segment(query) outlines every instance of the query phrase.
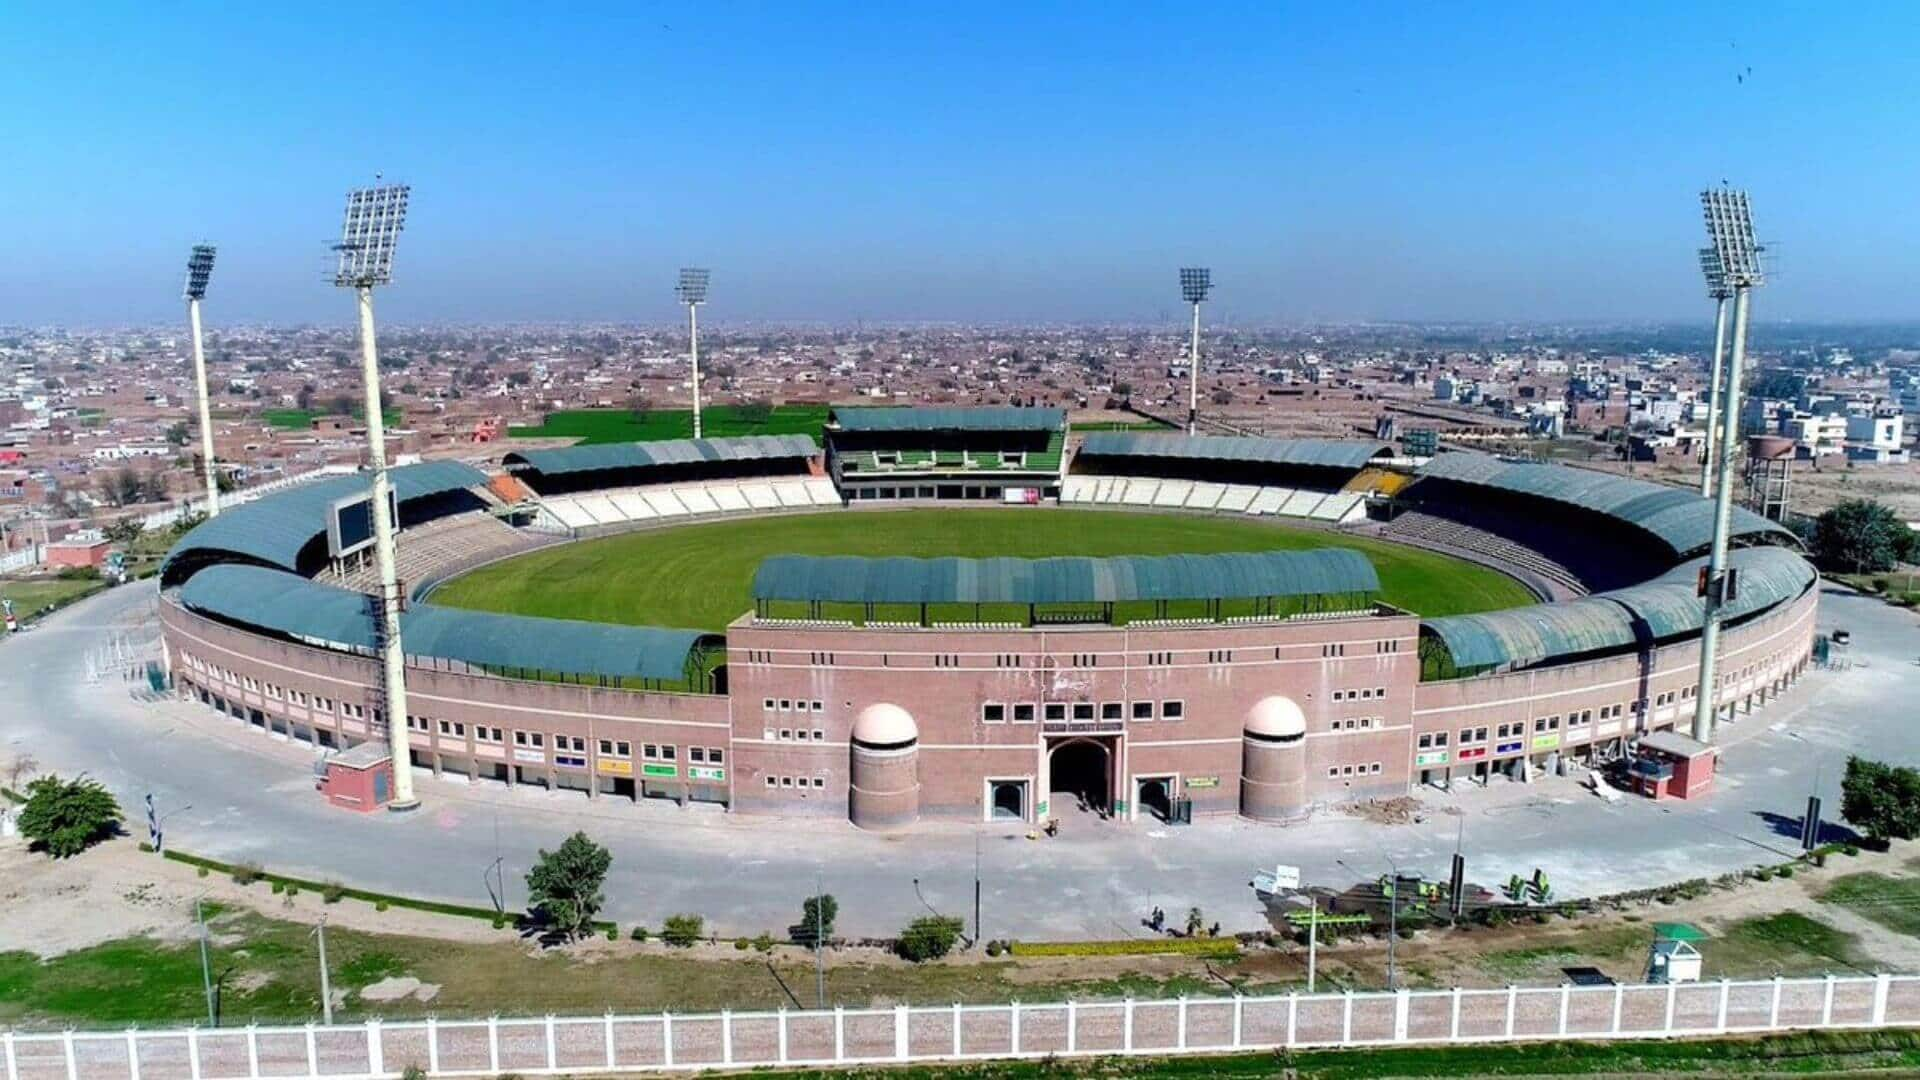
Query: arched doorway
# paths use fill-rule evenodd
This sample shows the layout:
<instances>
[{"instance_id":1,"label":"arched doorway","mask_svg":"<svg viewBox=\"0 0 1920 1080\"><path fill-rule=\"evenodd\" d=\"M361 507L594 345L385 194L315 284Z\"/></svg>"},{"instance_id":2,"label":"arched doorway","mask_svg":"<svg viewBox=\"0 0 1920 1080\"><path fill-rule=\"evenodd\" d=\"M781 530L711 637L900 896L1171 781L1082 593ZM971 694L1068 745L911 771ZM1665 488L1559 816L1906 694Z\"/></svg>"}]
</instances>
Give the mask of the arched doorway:
<instances>
[{"instance_id":1,"label":"arched doorway","mask_svg":"<svg viewBox=\"0 0 1920 1080\"><path fill-rule=\"evenodd\" d=\"M1105 817L1109 815L1111 804L1112 751L1103 741L1086 738L1073 738L1056 743L1049 752L1050 806L1054 817L1060 817L1063 809L1073 808Z\"/></svg>"},{"instance_id":2,"label":"arched doorway","mask_svg":"<svg viewBox=\"0 0 1920 1080\"><path fill-rule=\"evenodd\" d=\"M1013 781L993 781L991 787L991 800L990 817L995 820L1007 820L1024 821L1027 816L1027 782L1023 780Z\"/></svg>"},{"instance_id":3,"label":"arched doorway","mask_svg":"<svg viewBox=\"0 0 1920 1080\"><path fill-rule=\"evenodd\" d=\"M1173 817L1171 779L1162 777L1138 777L1137 805L1140 811L1163 822L1170 822Z\"/></svg>"}]
</instances>

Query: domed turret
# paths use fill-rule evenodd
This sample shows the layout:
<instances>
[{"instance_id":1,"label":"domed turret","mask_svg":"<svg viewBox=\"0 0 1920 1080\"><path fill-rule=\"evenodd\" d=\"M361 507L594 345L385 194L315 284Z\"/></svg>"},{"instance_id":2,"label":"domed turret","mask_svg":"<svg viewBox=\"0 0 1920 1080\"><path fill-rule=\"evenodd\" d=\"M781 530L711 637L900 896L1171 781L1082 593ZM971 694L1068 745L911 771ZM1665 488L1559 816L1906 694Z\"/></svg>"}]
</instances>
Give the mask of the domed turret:
<instances>
[{"instance_id":1,"label":"domed turret","mask_svg":"<svg viewBox=\"0 0 1920 1080\"><path fill-rule=\"evenodd\" d=\"M849 818L858 828L884 830L905 826L917 820L919 807L919 785L917 771L917 725L910 713L891 703L877 703L860 710L852 724L849 802Z\"/></svg>"},{"instance_id":2,"label":"domed turret","mask_svg":"<svg viewBox=\"0 0 1920 1080\"><path fill-rule=\"evenodd\" d=\"M1282 821L1299 817L1305 810L1305 751L1306 717L1298 705L1286 696L1274 695L1262 699L1249 710L1243 725L1243 764L1241 782L1241 815L1263 821Z\"/></svg>"}]
</instances>

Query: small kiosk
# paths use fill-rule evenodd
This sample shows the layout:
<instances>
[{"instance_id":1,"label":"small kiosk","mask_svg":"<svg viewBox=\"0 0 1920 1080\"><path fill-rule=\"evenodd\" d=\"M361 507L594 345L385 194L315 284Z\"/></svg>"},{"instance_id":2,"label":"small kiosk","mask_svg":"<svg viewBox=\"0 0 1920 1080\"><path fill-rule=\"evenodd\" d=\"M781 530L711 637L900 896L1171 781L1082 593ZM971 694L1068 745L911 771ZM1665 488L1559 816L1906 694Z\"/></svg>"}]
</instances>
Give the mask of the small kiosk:
<instances>
[{"instance_id":1,"label":"small kiosk","mask_svg":"<svg viewBox=\"0 0 1920 1080\"><path fill-rule=\"evenodd\" d=\"M1643 736L1638 742L1634 758L1628 766L1628 773L1636 790L1643 795L1656 800L1669 797L1687 799L1702 796L1710 789L1719 753L1715 748L1673 731L1662 730Z\"/></svg>"},{"instance_id":2,"label":"small kiosk","mask_svg":"<svg viewBox=\"0 0 1920 1080\"><path fill-rule=\"evenodd\" d=\"M318 788L331 805L358 811L373 811L385 805L391 797L393 775L390 754L383 742L369 741L326 758L318 764Z\"/></svg>"},{"instance_id":3,"label":"small kiosk","mask_svg":"<svg viewBox=\"0 0 1920 1080\"><path fill-rule=\"evenodd\" d=\"M1653 984L1698 982L1701 978L1703 957L1694 942L1702 940L1704 936L1699 930L1687 924L1656 924L1656 937L1650 953L1646 981Z\"/></svg>"}]
</instances>

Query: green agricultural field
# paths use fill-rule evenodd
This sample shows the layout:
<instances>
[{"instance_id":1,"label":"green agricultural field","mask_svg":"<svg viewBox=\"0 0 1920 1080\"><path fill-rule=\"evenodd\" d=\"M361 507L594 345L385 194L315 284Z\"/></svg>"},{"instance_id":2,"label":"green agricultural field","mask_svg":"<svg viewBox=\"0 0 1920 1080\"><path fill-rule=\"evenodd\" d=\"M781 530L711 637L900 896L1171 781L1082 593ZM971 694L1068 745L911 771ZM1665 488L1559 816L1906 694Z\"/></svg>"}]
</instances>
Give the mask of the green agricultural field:
<instances>
[{"instance_id":1,"label":"green agricultural field","mask_svg":"<svg viewBox=\"0 0 1920 1080\"><path fill-rule=\"evenodd\" d=\"M1040 557L1187 554L1349 547L1371 558L1383 583L1383 600L1424 615L1445 615L1531 604L1533 597L1515 581L1489 569L1442 555L1353 536L1238 519L1076 510L920 509L751 518L637 532L551 548L484 568L435 589L433 603L476 609L641 625L660 625L717 630L751 608L750 582L760 561L777 554L892 556Z\"/></svg>"},{"instance_id":2,"label":"green agricultural field","mask_svg":"<svg viewBox=\"0 0 1920 1080\"><path fill-rule=\"evenodd\" d=\"M651 410L639 414L627 409L560 410L547 415L542 425L509 427L510 438L577 438L584 444L663 440L692 437L692 410ZM751 435L805 434L819 442L828 411L827 406L805 405L783 405L770 407L710 406L702 411L702 434L706 437L729 437Z\"/></svg>"},{"instance_id":3,"label":"green agricultural field","mask_svg":"<svg viewBox=\"0 0 1920 1080\"><path fill-rule=\"evenodd\" d=\"M269 409L261 413L261 419L270 426L285 430L307 430L315 418L332 414L330 410L320 409ZM389 427L398 427L402 418L401 410L390 407L383 412L384 423ZM364 416L364 408L357 406L351 412L356 419Z\"/></svg>"}]
</instances>

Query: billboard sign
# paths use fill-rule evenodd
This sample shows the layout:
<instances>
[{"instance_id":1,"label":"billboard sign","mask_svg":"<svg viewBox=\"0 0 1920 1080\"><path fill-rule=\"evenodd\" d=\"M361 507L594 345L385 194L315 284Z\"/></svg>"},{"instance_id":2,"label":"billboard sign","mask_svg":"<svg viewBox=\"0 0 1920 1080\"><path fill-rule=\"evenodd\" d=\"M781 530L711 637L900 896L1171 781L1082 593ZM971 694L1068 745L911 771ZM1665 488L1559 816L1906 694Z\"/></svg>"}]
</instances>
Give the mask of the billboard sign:
<instances>
[{"instance_id":1,"label":"billboard sign","mask_svg":"<svg viewBox=\"0 0 1920 1080\"><path fill-rule=\"evenodd\" d=\"M329 554L334 558L343 558L371 546L374 541L371 493L348 496L335 501L330 508L327 520ZM398 527L397 497L389 488L389 504L392 520Z\"/></svg>"}]
</instances>

